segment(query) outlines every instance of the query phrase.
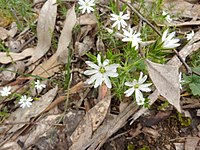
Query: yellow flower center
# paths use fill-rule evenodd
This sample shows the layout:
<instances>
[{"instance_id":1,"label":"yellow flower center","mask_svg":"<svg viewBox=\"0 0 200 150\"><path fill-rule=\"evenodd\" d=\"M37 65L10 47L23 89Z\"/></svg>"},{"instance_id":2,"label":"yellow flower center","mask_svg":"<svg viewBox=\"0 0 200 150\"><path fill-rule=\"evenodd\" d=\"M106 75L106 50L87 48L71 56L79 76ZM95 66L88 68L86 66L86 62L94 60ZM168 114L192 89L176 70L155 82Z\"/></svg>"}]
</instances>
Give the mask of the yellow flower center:
<instances>
[{"instance_id":1,"label":"yellow flower center","mask_svg":"<svg viewBox=\"0 0 200 150\"><path fill-rule=\"evenodd\" d=\"M136 89L140 88L139 87L139 84L135 84L134 87Z\"/></svg>"},{"instance_id":2,"label":"yellow flower center","mask_svg":"<svg viewBox=\"0 0 200 150\"><path fill-rule=\"evenodd\" d=\"M101 74L102 72L102 74L106 72L105 68L103 67L102 66L99 70Z\"/></svg>"}]
</instances>

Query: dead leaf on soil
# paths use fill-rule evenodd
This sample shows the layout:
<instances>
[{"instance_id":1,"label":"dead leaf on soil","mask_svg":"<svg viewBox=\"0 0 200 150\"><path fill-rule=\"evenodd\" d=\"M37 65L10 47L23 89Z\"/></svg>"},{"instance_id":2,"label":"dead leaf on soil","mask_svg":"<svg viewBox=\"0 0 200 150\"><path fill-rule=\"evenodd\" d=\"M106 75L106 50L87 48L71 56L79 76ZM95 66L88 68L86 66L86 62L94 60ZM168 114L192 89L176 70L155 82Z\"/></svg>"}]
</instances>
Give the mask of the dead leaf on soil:
<instances>
[{"instance_id":1,"label":"dead leaf on soil","mask_svg":"<svg viewBox=\"0 0 200 150\"><path fill-rule=\"evenodd\" d=\"M1 40L5 40L8 36L8 30L4 29L6 28L0 27L0 38Z\"/></svg>"},{"instance_id":2,"label":"dead leaf on soil","mask_svg":"<svg viewBox=\"0 0 200 150\"><path fill-rule=\"evenodd\" d=\"M70 41L71 43L72 36L72 32L73 28L75 25L77 20L76 19L75 6L74 6L70 9L69 9L66 15L66 18L63 29L62 29L58 44L58 48L56 52L56 54L58 58L57 58L59 63L63 63L64 64L68 63L68 48Z\"/></svg>"},{"instance_id":3,"label":"dead leaf on soil","mask_svg":"<svg viewBox=\"0 0 200 150\"><path fill-rule=\"evenodd\" d=\"M86 114L83 121L85 122L82 125L80 129L80 123L79 125L76 129L75 131L71 137L71 138L73 142L73 145L68 149L71 150L77 150L82 149L82 146L90 140L92 135L92 119L91 119L89 114L87 112ZM75 132L77 137L75 138L76 137L72 137L74 134ZM80 122L82 123L83 123L83 122Z\"/></svg>"},{"instance_id":4,"label":"dead leaf on soil","mask_svg":"<svg viewBox=\"0 0 200 150\"><path fill-rule=\"evenodd\" d=\"M76 42L75 45L75 50L77 54L77 55L81 57L81 56L86 55L84 54L91 50L94 46L94 38L90 37L91 36L86 36L83 40L83 42Z\"/></svg>"},{"instance_id":5,"label":"dead leaf on soil","mask_svg":"<svg viewBox=\"0 0 200 150\"><path fill-rule=\"evenodd\" d=\"M99 23L98 22L96 16L92 13L87 13L83 15L78 18L77 19L77 24L84 25L91 25Z\"/></svg>"},{"instance_id":6,"label":"dead leaf on soil","mask_svg":"<svg viewBox=\"0 0 200 150\"><path fill-rule=\"evenodd\" d=\"M39 59L46 54L46 53L49 49L51 45L52 32L53 34L56 19L57 11L57 7L56 0L47 0L43 6L40 12L38 19L37 30L37 34L38 42L35 50L30 60L29 59L29 64L33 63Z\"/></svg>"},{"instance_id":7,"label":"dead leaf on soil","mask_svg":"<svg viewBox=\"0 0 200 150\"><path fill-rule=\"evenodd\" d=\"M74 144L75 145L78 145L79 142L83 143L87 143L88 141L88 139L84 139L80 138L85 134L86 127L88 123L89 120L87 119L90 119L90 123L92 126L92 131L94 131L98 128L105 118L109 107L110 107L111 97L112 96L108 96L103 99L87 112L85 117L84 118L80 123L76 129L71 136L71 139L73 143L72 148ZM82 141L83 140L85 141Z\"/></svg>"},{"instance_id":8,"label":"dead leaf on soil","mask_svg":"<svg viewBox=\"0 0 200 150\"><path fill-rule=\"evenodd\" d=\"M57 72L59 72L60 62L59 64L57 60L57 56L55 53L54 55L50 57L47 61L45 61L41 64L36 67L36 68L32 73L32 75L41 76L39 77L47 78L52 76Z\"/></svg>"},{"instance_id":9,"label":"dead leaf on soil","mask_svg":"<svg viewBox=\"0 0 200 150\"><path fill-rule=\"evenodd\" d=\"M172 14L176 15L179 14L179 17L183 17L194 18L195 16L199 18L200 18L200 5L198 4L192 4L186 1L182 0L165 0L164 2L164 6L167 10L169 12Z\"/></svg>"},{"instance_id":10,"label":"dead leaf on soil","mask_svg":"<svg viewBox=\"0 0 200 150\"><path fill-rule=\"evenodd\" d=\"M32 56L33 52L34 54L35 49L33 48L28 48L24 50L24 51L20 53L8 52L10 53L4 52L0 52L0 59L1 57L0 62L0 63L5 64L6 64L20 60L24 59L28 57Z\"/></svg>"},{"instance_id":11,"label":"dead leaf on soil","mask_svg":"<svg viewBox=\"0 0 200 150\"><path fill-rule=\"evenodd\" d=\"M14 122L26 122L30 121L30 118L36 117L38 115L45 110L45 109L53 100L57 94L58 87L56 87L50 90L40 98L36 101L33 101L33 102L30 108L26 107L27 108L19 108L9 116L5 123ZM9 131L9 133L13 133L25 125L23 124L16 124L10 127L12 128ZM8 125L7 127L9 127Z\"/></svg>"},{"instance_id":12,"label":"dead leaf on soil","mask_svg":"<svg viewBox=\"0 0 200 150\"><path fill-rule=\"evenodd\" d=\"M146 60L147 67L148 69L149 75L153 82L160 94L161 95L167 99L169 103L173 105L179 112L181 112L180 103L180 90L179 85L180 87L179 78L179 74L178 69L180 68L171 65L161 64L156 63L149 61L151 60Z\"/></svg>"},{"instance_id":13,"label":"dead leaf on soil","mask_svg":"<svg viewBox=\"0 0 200 150\"><path fill-rule=\"evenodd\" d=\"M51 127L58 121L58 118L62 115L58 114L56 115L50 115L46 116L40 120L33 131L29 134L24 143L26 147L30 146L30 145L35 143L35 141L37 141L41 136L42 138L43 134L46 134Z\"/></svg>"},{"instance_id":14,"label":"dead leaf on soil","mask_svg":"<svg viewBox=\"0 0 200 150\"><path fill-rule=\"evenodd\" d=\"M5 82L11 81L11 80L15 79L17 73L24 73L25 69L25 63L22 61L17 61L17 62L10 64L5 68L7 70L3 70L0 74L0 81Z\"/></svg>"}]
</instances>

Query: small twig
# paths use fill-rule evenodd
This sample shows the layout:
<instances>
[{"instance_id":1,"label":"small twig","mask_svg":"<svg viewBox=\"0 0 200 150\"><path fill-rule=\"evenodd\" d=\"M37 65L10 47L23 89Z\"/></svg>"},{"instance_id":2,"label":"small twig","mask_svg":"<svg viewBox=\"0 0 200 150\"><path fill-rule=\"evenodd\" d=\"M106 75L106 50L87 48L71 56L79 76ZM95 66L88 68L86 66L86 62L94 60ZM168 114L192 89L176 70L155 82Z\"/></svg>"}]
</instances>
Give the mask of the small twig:
<instances>
[{"instance_id":1,"label":"small twig","mask_svg":"<svg viewBox=\"0 0 200 150\"><path fill-rule=\"evenodd\" d=\"M161 32L152 24L151 25L151 21L150 23L146 18L144 18L140 12L135 9L132 5L124 0L120 0L120 1L128 6L132 11L138 15L138 17L148 24L159 36L162 36Z\"/></svg>"}]
</instances>

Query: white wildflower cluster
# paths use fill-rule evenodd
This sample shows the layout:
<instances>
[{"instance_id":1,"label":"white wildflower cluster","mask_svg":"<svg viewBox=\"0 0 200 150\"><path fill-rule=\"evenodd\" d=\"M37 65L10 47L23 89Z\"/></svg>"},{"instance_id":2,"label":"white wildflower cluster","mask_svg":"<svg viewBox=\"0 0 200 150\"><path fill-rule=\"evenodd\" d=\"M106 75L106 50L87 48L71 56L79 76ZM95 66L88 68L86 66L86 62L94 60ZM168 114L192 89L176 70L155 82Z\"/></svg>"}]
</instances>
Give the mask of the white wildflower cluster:
<instances>
[{"instance_id":1,"label":"white wildflower cluster","mask_svg":"<svg viewBox=\"0 0 200 150\"><path fill-rule=\"evenodd\" d=\"M21 108L30 107L32 104L33 98L31 97L26 96L28 95L22 95L20 99L19 100L18 104L19 104ZM6 97L12 94L11 91L11 86L5 86L7 87L2 87L4 88L0 91L0 95L3 97ZM41 83L38 79L35 83L35 89L37 90L41 90L47 87L46 86L46 85Z\"/></svg>"},{"instance_id":2,"label":"white wildflower cluster","mask_svg":"<svg viewBox=\"0 0 200 150\"><path fill-rule=\"evenodd\" d=\"M101 57L98 53L97 58L97 64L94 63L90 61L86 61L86 63L89 67L90 68L83 73L91 77L85 81L88 84L93 84L95 89L96 88L100 86L104 83L108 88L112 88L112 86L110 78L118 77L117 68L121 65L117 64L110 64L109 59L105 59L102 63L101 58ZM119 31L123 31L123 34L119 34L122 35L122 41L125 42L131 42L131 47L134 47L136 51L139 47L139 44L142 43L141 34L137 31L132 28L131 27L127 22L129 21L130 17L130 15L125 13L121 11L117 14L114 13L110 15L110 19L113 23L111 28L115 28ZM143 73L141 72L138 80L134 79L133 80L132 82L125 82L125 86L131 87L129 89L124 92L125 96L128 97L135 93L135 98L138 105L144 105L145 103L145 99L143 95L143 92L149 92L152 90L148 87L152 85L152 83L144 83L147 79L147 75L143 75ZM178 37L177 39L175 37L176 32L168 33L168 29L164 31L164 32L161 39L161 45L160 49L172 49L177 47L180 46ZM90 13L94 10L93 6L95 6L95 1L93 0L79 0L79 9L83 10L82 11L82 14L86 13L84 12ZM170 16L167 12L163 11L162 14L166 20L169 24L172 20ZM190 38L194 35L192 33L187 35L187 39L192 39Z\"/></svg>"},{"instance_id":3,"label":"white wildflower cluster","mask_svg":"<svg viewBox=\"0 0 200 150\"><path fill-rule=\"evenodd\" d=\"M112 88L112 85L110 80L109 77L116 77L118 76L117 69L120 65L118 64L109 64L109 60L107 59L103 61L103 64L101 61L101 57L98 53L97 58L97 64L94 63L90 61L86 61L86 64L91 68L83 73L86 75L90 75L92 76L88 79L86 81L87 84L93 84L94 82L94 88L96 88L102 85L102 83L105 83L108 88ZM150 83L144 84L147 78L147 76L146 74L143 78L143 74L141 71L140 76L138 81L134 79L133 82L126 82L125 85L131 87L130 89L124 92L127 97L132 95L135 91L135 96L137 104L140 105L144 105L145 101L145 99L143 96L142 92L149 92L152 90L148 87L153 83Z\"/></svg>"}]
</instances>

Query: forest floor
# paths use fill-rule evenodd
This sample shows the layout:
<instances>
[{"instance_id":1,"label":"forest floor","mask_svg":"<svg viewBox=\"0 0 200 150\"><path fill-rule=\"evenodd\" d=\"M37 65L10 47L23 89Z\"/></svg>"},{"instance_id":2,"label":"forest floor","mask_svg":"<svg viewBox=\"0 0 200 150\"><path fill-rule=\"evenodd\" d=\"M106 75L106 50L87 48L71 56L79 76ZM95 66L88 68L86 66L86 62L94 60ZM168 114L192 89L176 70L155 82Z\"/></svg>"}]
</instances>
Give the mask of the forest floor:
<instances>
[{"instance_id":1,"label":"forest floor","mask_svg":"<svg viewBox=\"0 0 200 150\"><path fill-rule=\"evenodd\" d=\"M102 0L0 0L0 150L86 150L200 150L200 14L200 2L196 0L116 0L110 1Z\"/></svg>"}]
</instances>

